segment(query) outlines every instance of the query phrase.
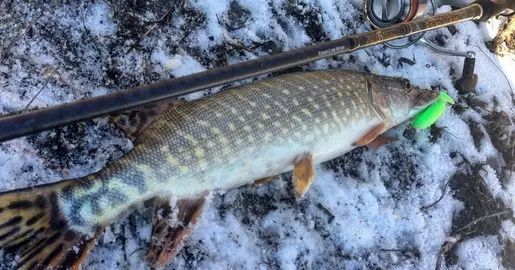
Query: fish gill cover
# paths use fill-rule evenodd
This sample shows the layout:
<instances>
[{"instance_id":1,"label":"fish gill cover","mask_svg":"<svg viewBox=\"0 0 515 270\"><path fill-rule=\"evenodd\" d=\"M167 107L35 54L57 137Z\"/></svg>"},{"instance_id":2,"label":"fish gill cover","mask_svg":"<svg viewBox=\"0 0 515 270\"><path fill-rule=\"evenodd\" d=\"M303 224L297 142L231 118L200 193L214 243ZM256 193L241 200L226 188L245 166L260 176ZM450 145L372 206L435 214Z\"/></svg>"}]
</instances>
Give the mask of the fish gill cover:
<instances>
[{"instance_id":1,"label":"fish gill cover","mask_svg":"<svg viewBox=\"0 0 515 270\"><path fill-rule=\"evenodd\" d=\"M442 268L514 268L515 224L510 210L515 206L514 137L515 108L509 84L487 55L508 74L515 72L515 56L508 54L501 58L490 53L484 44L494 37L500 22L481 23L467 22L427 33L428 38L451 50L472 50L477 52L476 72L480 78L477 91L461 96L452 84L461 74L462 59L435 54L420 45L398 50L377 46L291 69L286 72L332 68L340 68L391 76L404 76L421 88L444 89L456 102L432 128L418 132L401 127L393 131L401 140L376 149L360 148L317 167L315 183L305 198L298 203L290 191L289 174L260 188L244 187L213 196L196 229L176 258L167 268L200 268L217 269L324 268L435 269L438 257L443 261ZM125 1L113 0L60 5L37 1L1 1L0 6L0 113L20 111L37 95L30 108L50 106L243 61L369 30L364 22L362 0L326 0L158 1ZM86 175L100 169L132 148L132 143L104 117L0 144L0 190L4 191ZM87 269L146 269L145 259L151 231L149 210L141 208L107 228L84 265ZM194 99L220 91L220 87L183 97ZM11 256L5 256L0 262L1 270L13 264ZM449 11L451 7L442 7L439 12Z\"/></svg>"}]
</instances>

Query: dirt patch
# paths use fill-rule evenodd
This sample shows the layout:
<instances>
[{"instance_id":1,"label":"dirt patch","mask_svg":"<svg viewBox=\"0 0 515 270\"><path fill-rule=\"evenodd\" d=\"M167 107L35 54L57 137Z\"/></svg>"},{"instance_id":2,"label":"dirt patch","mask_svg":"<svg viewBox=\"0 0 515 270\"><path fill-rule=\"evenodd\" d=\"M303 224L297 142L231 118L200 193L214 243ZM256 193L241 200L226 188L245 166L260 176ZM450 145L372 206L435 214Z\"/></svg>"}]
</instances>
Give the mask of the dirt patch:
<instances>
[{"instance_id":1,"label":"dirt patch","mask_svg":"<svg viewBox=\"0 0 515 270\"><path fill-rule=\"evenodd\" d=\"M450 185L454 193L454 198L462 202L464 206L462 211L453 218L451 237L457 241L454 243L446 242L442 248L448 251L445 256L446 265L455 265L458 261L457 249L459 245L457 243L477 236L494 235L498 235L501 228L501 222L507 219L511 216L511 212L499 198L495 198L489 190L480 173L483 169L481 164L471 165L467 172L458 172L451 178Z\"/></svg>"},{"instance_id":2,"label":"dirt patch","mask_svg":"<svg viewBox=\"0 0 515 270\"><path fill-rule=\"evenodd\" d=\"M290 16L298 20L301 25L304 26L307 35L316 43L329 40L329 39L322 26L322 17L320 9L318 7L307 4L308 3L293 1L287 1L283 6L287 16Z\"/></svg>"},{"instance_id":3,"label":"dirt patch","mask_svg":"<svg viewBox=\"0 0 515 270\"><path fill-rule=\"evenodd\" d=\"M491 50L490 51L498 55L502 56L508 53L515 54L515 17L513 16L508 20L504 26L499 32L497 36L490 42L487 43L487 47Z\"/></svg>"},{"instance_id":4,"label":"dirt patch","mask_svg":"<svg viewBox=\"0 0 515 270\"><path fill-rule=\"evenodd\" d=\"M363 153L367 150L363 147L355 149L348 153L332 160L326 162L322 165L336 173L341 173L344 177L360 178L359 167L363 159Z\"/></svg>"},{"instance_id":5,"label":"dirt patch","mask_svg":"<svg viewBox=\"0 0 515 270\"><path fill-rule=\"evenodd\" d=\"M469 120L468 123L471 133L471 134L473 138L474 144L477 150L480 151L482 143L481 145L481 143L485 136L482 130L481 125L481 124L472 120Z\"/></svg>"},{"instance_id":6,"label":"dirt patch","mask_svg":"<svg viewBox=\"0 0 515 270\"><path fill-rule=\"evenodd\" d=\"M115 139L111 142L101 141L98 144L103 146L98 148L92 147L91 138L103 138L112 133L114 128L110 125L99 125L90 120L88 121L74 124L64 127L57 128L51 131L44 132L28 136L27 141L37 150L37 155L45 161L45 165L50 168L59 172L65 176L69 174L69 170L77 165L88 166L95 166L91 161L101 156L107 157L107 163L117 159L128 151L126 144L123 139ZM118 138L123 138L121 133Z\"/></svg>"},{"instance_id":7,"label":"dirt patch","mask_svg":"<svg viewBox=\"0 0 515 270\"><path fill-rule=\"evenodd\" d=\"M251 14L249 10L239 5L237 1L233 1L230 5L230 8L227 14L227 21L223 23L229 31L232 31L243 28L247 26L247 22L250 18Z\"/></svg>"},{"instance_id":8,"label":"dirt patch","mask_svg":"<svg viewBox=\"0 0 515 270\"><path fill-rule=\"evenodd\" d=\"M502 252L502 263L505 268L510 269L515 269L515 258L514 253L515 255L515 242L508 240L504 242L504 248Z\"/></svg>"},{"instance_id":9,"label":"dirt patch","mask_svg":"<svg viewBox=\"0 0 515 270\"><path fill-rule=\"evenodd\" d=\"M512 172L515 171L515 134L512 127L515 123L515 119L510 118L510 116L506 112L500 111L502 112L495 112L487 116L486 119L488 121L485 127L490 136L492 143L497 150L501 153L504 160L506 164L504 168Z\"/></svg>"}]
</instances>

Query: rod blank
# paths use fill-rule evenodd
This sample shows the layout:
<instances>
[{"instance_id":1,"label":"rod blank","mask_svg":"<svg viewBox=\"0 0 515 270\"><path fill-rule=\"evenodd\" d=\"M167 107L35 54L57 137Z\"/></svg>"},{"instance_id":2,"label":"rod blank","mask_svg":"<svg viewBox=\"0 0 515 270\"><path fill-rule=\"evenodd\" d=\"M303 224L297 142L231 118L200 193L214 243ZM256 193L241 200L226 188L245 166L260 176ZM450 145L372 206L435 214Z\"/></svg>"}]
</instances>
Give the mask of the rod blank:
<instances>
[{"instance_id":1,"label":"rod blank","mask_svg":"<svg viewBox=\"0 0 515 270\"><path fill-rule=\"evenodd\" d=\"M469 20L481 19L483 8L478 4L473 4L465 8L429 17L423 18L368 32L344 37L337 40L321 43L290 51L198 73L182 77L142 86L110 94L48 108L17 114L0 117L0 142L42 131L130 109L154 102L252 77L281 70L352 51L437 28Z\"/></svg>"}]
</instances>

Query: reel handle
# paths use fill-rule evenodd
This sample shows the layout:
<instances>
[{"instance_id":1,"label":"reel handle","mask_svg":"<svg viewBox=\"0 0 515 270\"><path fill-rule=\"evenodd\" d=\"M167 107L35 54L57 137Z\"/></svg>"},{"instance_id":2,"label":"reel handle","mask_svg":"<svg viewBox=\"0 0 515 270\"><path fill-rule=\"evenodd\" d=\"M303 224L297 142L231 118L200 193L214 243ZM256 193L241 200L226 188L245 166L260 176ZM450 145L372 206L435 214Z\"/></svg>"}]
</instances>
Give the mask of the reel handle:
<instances>
[{"instance_id":1,"label":"reel handle","mask_svg":"<svg viewBox=\"0 0 515 270\"><path fill-rule=\"evenodd\" d=\"M459 93L462 94L466 94L475 91L477 86L478 81L478 77L477 74L474 74L475 64L475 58L473 57L466 57L464 63L462 75L462 77L456 81L455 86Z\"/></svg>"},{"instance_id":2,"label":"reel handle","mask_svg":"<svg viewBox=\"0 0 515 270\"><path fill-rule=\"evenodd\" d=\"M483 13L479 21L486 21L491 18L495 16L504 12L509 9L513 11L515 11L515 0L477 0L475 3L480 5L483 9Z\"/></svg>"}]
</instances>

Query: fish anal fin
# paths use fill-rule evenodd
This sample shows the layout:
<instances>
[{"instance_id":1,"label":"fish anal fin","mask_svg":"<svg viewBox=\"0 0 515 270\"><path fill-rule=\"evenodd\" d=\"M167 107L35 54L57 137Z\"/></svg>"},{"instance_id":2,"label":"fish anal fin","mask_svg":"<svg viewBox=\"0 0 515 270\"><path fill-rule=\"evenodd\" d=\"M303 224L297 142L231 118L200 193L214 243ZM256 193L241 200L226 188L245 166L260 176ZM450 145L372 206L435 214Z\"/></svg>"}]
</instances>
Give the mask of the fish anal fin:
<instances>
[{"instance_id":1,"label":"fish anal fin","mask_svg":"<svg viewBox=\"0 0 515 270\"><path fill-rule=\"evenodd\" d=\"M173 257L180 251L183 242L191 233L193 228L202 212L205 202L205 196L197 199L183 199L178 201L175 208L171 210L169 201L164 199L156 200L154 217L153 217L151 241L147 258L148 262L155 267L166 266ZM176 219L171 219L170 216L176 213Z\"/></svg>"},{"instance_id":2,"label":"fish anal fin","mask_svg":"<svg viewBox=\"0 0 515 270\"><path fill-rule=\"evenodd\" d=\"M387 130L387 124L386 122L382 122L377 125L371 129L363 136L357 141L352 144L355 146L363 146L368 144L374 140L374 139Z\"/></svg>"},{"instance_id":3,"label":"fish anal fin","mask_svg":"<svg viewBox=\"0 0 515 270\"><path fill-rule=\"evenodd\" d=\"M79 269L80 265L85 259L101 233L103 228L99 227L95 234L91 235L74 230L70 227L67 221L61 214L58 201L61 190L70 184L69 180L62 182L39 187L13 191L0 194L0 248L9 253L17 254L17 262L16 269Z\"/></svg>"},{"instance_id":4,"label":"fish anal fin","mask_svg":"<svg viewBox=\"0 0 515 270\"><path fill-rule=\"evenodd\" d=\"M272 176L264 178L259 179L255 181L254 181L252 185L256 187L260 187L265 184L274 180L277 178L277 175L273 175L275 176Z\"/></svg>"},{"instance_id":5,"label":"fish anal fin","mask_svg":"<svg viewBox=\"0 0 515 270\"><path fill-rule=\"evenodd\" d=\"M131 140L135 141L154 120L172 104L177 104L185 101L171 100L164 100L132 109L132 110L121 112L110 116L111 121L119 128L126 133Z\"/></svg>"},{"instance_id":6,"label":"fish anal fin","mask_svg":"<svg viewBox=\"0 0 515 270\"><path fill-rule=\"evenodd\" d=\"M297 199L302 198L307 192L311 186L315 177L315 170L314 163L313 159L311 155L306 155L294 164L294 167L292 179L294 190L295 195Z\"/></svg>"},{"instance_id":7,"label":"fish anal fin","mask_svg":"<svg viewBox=\"0 0 515 270\"><path fill-rule=\"evenodd\" d=\"M381 135L380 135L366 145L371 148L378 148L385 144L389 143L390 142L397 141L397 139L388 137Z\"/></svg>"}]
</instances>

